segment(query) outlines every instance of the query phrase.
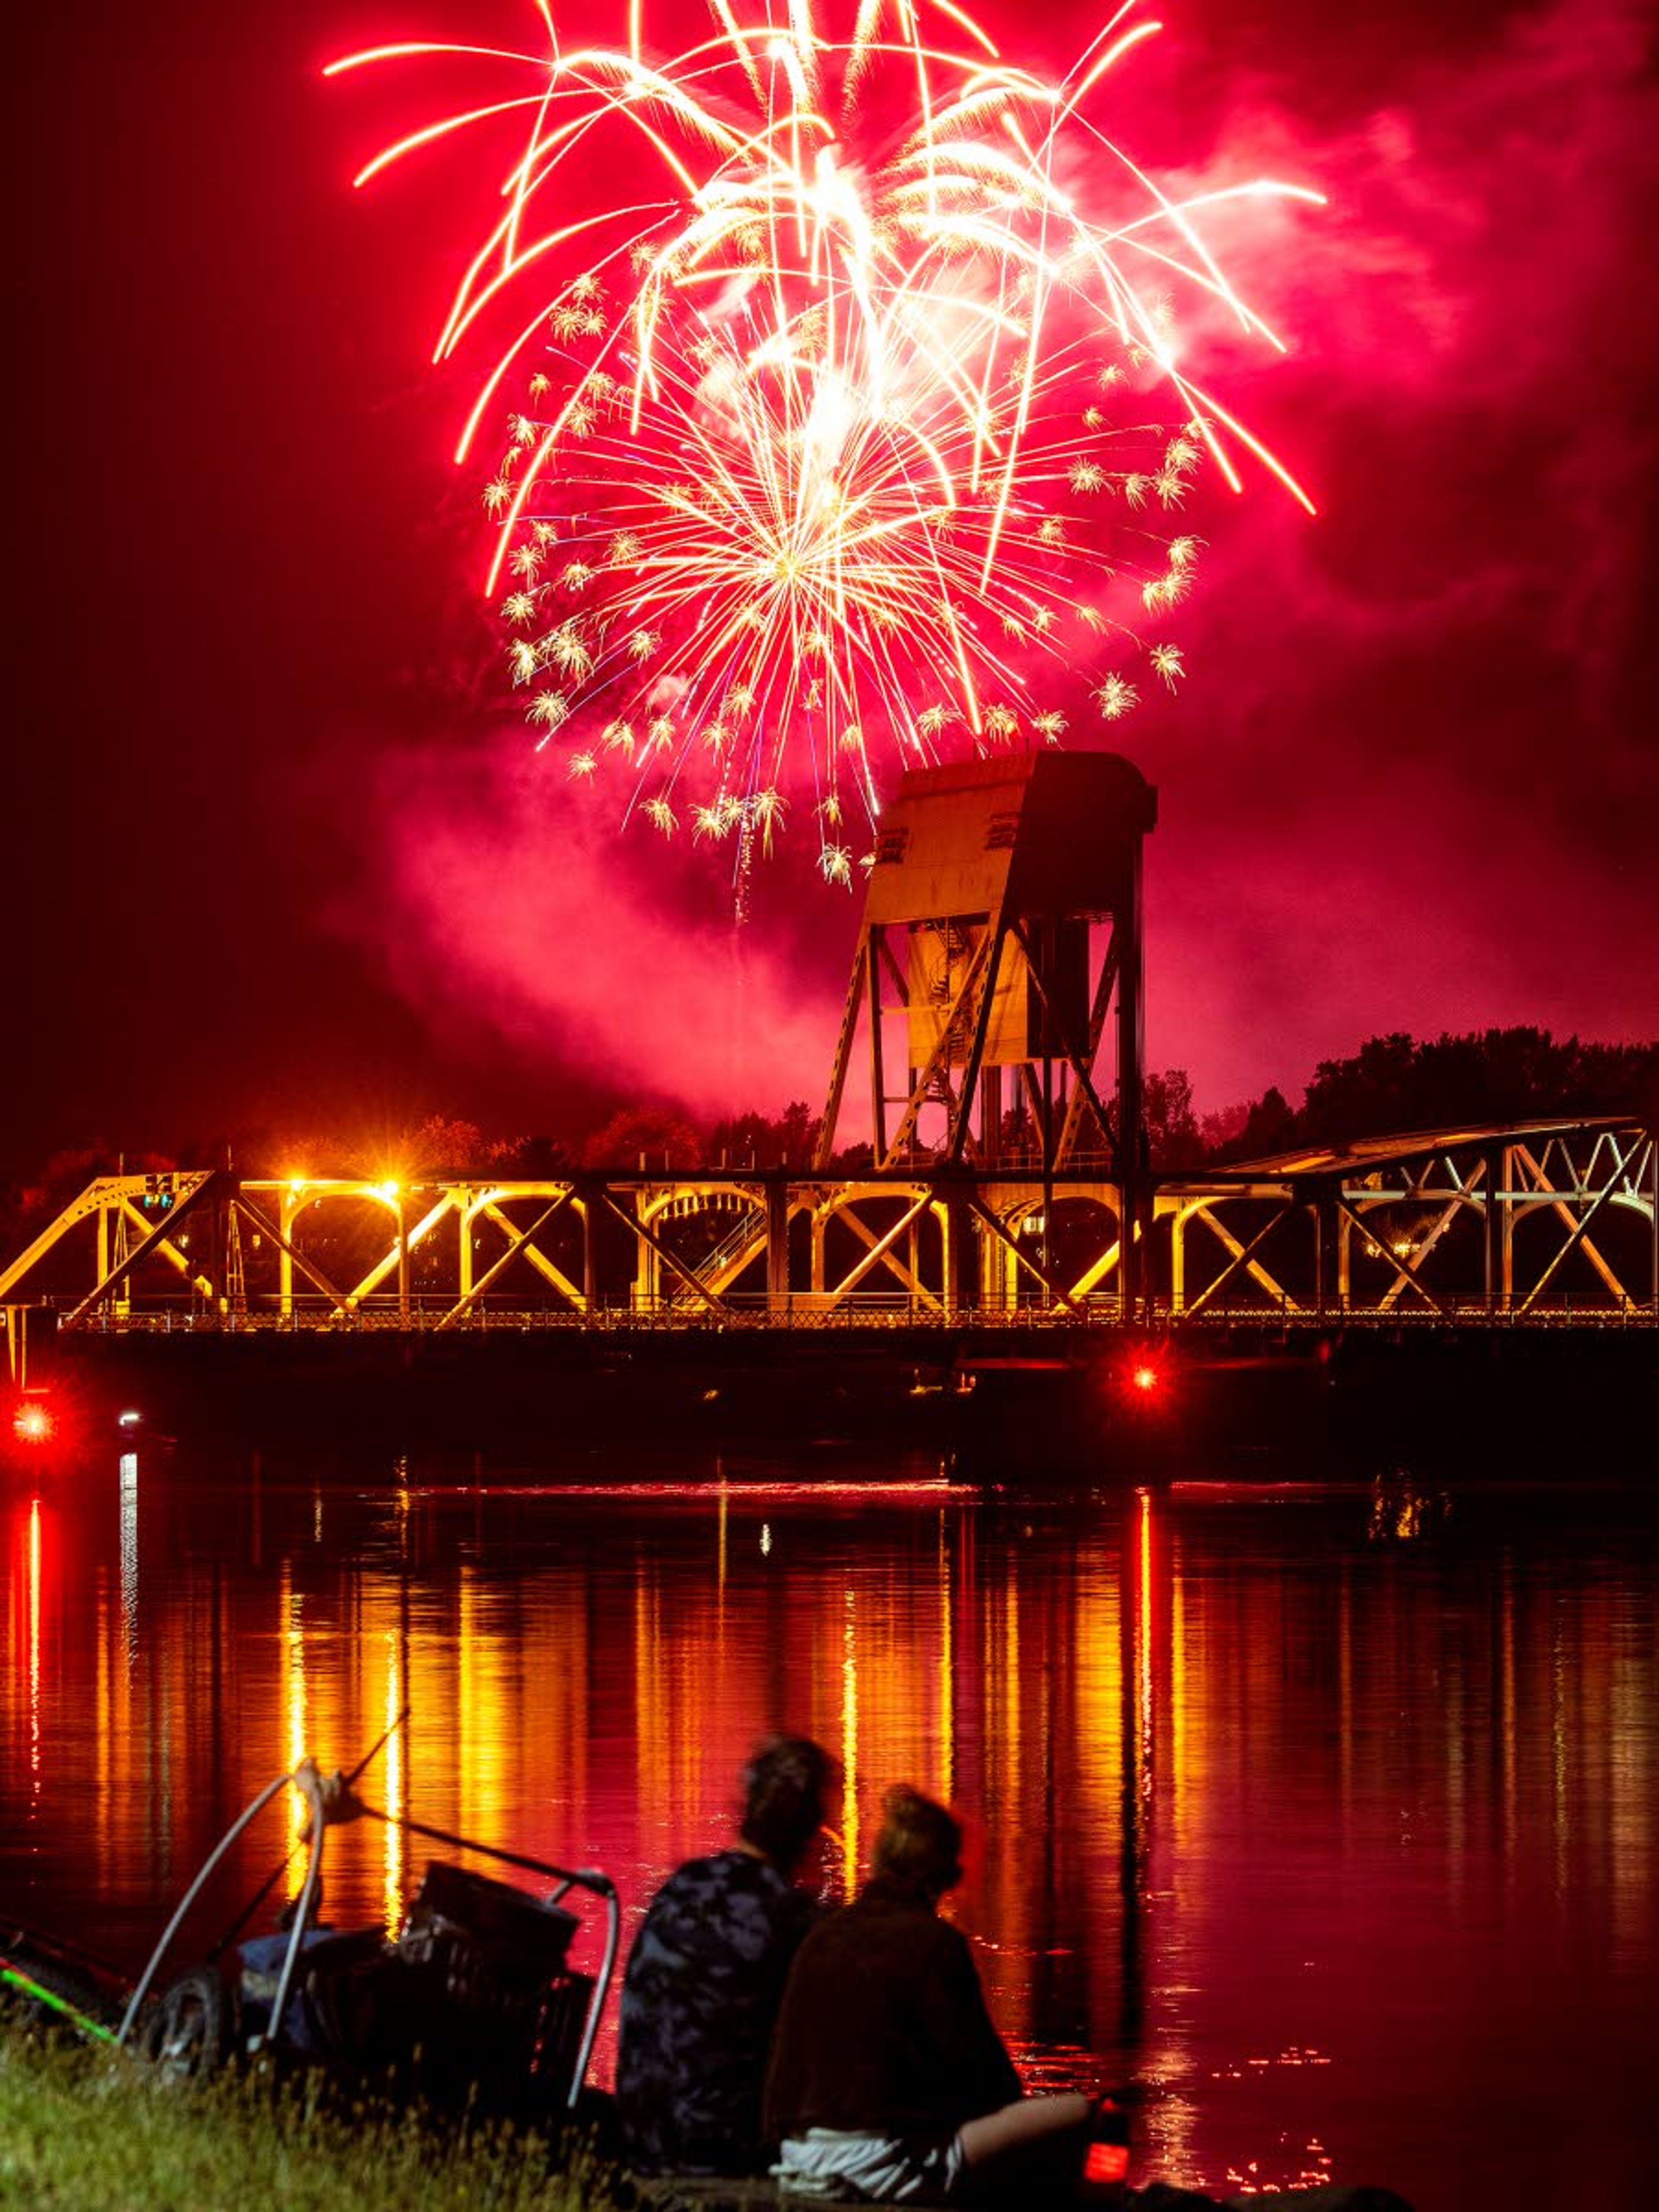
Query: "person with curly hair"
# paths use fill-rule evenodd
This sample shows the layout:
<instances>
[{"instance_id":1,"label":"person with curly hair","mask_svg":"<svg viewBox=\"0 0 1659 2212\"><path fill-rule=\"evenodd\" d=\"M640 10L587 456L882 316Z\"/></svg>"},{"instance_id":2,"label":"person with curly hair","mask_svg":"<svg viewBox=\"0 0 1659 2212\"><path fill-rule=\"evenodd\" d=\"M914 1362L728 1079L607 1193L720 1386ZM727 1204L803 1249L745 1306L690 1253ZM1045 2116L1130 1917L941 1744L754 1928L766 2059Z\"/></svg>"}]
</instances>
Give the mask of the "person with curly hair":
<instances>
[{"instance_id":1,"label":"person with curly hair","mask_svg":"<svg viewBox=\"0 0 1659 2212\"><path fill-rule=\"evenodd\" d=\"M832 1756L809 1739L776 1735L760 1745L744 1770L739 1834L731 1845L681 1865L653 1898L629 1954L621 1996L616 2107L623 2155L632 2170L645 2174L735 2175L764 2171L773 2151L762 2127L762 2092L774 2023L791 1963L818 1909L793 1880L821 1826L839 1770Z\"/></svg>"}]
</instances>

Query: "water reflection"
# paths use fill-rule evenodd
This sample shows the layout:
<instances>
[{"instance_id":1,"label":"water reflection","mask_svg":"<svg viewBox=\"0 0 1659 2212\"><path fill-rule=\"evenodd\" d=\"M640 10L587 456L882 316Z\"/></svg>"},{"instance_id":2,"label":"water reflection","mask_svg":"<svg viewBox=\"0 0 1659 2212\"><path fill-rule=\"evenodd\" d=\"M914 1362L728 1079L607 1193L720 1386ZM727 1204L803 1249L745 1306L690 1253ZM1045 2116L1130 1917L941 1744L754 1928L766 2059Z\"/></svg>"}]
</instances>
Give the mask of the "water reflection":
<instances>
[{"instance_id":1,"label":"water reflection","mask_svg":"<svg viewBox=\"0 0 1659 2212\"><path fill-rule=\"evenodd\" d=\"M134 1962L205 1849L258 1785L307 1752L348 1769L384 1737L362 1784L371 1802L540 1857L608 1870L634 1915L670 1867L725 1834L743 1755L767 1727L801 1729L838 1749L848 1781L843 1820L820 1871L831 1893L856 1878L887 1783L906 1778L963 1809L975 1840L956 1915L975 1937L995 2010L1034 2083L1123 2075L1143 2084L1148 2169L1213 2186L1374 2176L1433 2206L1468 2201L1463 2167L1477 2142L1486 2201L1513 2184L1571 2206L1590 2133L1605 2204L1649 2170L1637 2053L1659 2039L1654 1539L1637 1506L1423 1501L1386 1491L1273 1496L1188 1487L1063 1505L981 1501L930 1483L843 1490L728 1482L618 1495L387 1483L279 1485L255 1464L207 1484L131 1454L55 1496L0 1495L7 1574L0 1893L6 1915L76 1931ZM419 1870L397 1829L346 1829L330 1863L330 1917L392 1924ZM243 1893L271 1873L269 1836L234 1869ZM1543 2103L1578 2116L1577 2136L1537 2130ZM295 1850L277 1886L292 1896L303 1870Z\"/></svg>"},{"instance_id":2,"label":"water reflection","mask_svg":"<svg viewBox=\"0 0 1659 2212\"><path fill-rule=\"evenodd\" d=\"M30 1503L27 1534L27 1639L29 1741L28 1749L31 1802L38 1802L40 1784L41 1752L40 1691L40 1608L42 1571L40 1501L34 1498Z\"/></svg>"},{"instance_id":3,"label":"water reflection","mask_svg":"<svg viewBox=\"0 0 1659 2212\"><path fill-rule=\"evenodd\" d=\"M121 1644L124 1660L129 1673L137 1661L138 1644L138 1455L134 1450L121 1454L118 1460Z\"/></svg>"}]
</instances>

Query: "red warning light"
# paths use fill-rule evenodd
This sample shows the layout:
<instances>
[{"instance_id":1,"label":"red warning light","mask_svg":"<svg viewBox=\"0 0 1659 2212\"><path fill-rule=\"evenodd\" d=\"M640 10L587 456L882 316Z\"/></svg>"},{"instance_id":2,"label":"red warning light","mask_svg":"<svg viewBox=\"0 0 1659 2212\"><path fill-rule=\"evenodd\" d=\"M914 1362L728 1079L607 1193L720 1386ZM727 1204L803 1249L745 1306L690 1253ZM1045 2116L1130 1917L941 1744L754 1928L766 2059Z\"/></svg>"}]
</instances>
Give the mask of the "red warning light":
<instances>
[{"instance_id":1,"label":"red warning light","mask_svg":"<svg viewBox=\"0 0 1659 2212\"><path fill-rule=\"evenodd\" d=\"M1127 2177L1129 2161L1129 2122L1127 2114L1114 2095L1103 2094L1096 2101L1083 2177L1090 2184L1121 2184Z\"/></svg>"},{"instance_id":2,"label":"red warning light","mask_svg":"<svg viewBox=\"0 0 1659 2212\"><path fill-rule=\"evenodd\" d=\"M24 1402L15 1410L12 1425L15 1435L21 1443L38 1443L49 1440L53 1433L52 1416L47 1407L37 1402Z\"/></svg>"},{"instance_id":3,"label":"red warning light","mask_svg":"<svg viewBox=\"0 0 1659 2212\"><path fill-rule=\"evenodd\" d=\"M1119 2183L1124 2180L1128 2171L1129 2152L1127 2146L1115 2142L1095 2142L1088 2146L1084 2172L1084 2180L1095 2184Z\"/></svg>"},{"instance_id":4,"label":"red warning light","mask_svg":"<svg viewBox=\"0 0 1659 2212\"><path fill-rule=\"evenodd\" d=\"M1151 1432L1166 1426L1180 1407L1182 1370L1177 1349L1167 1343L1123 1346L1102 1373L1103 1387L1117 1417Z\"/></svg>"}]
</instances>

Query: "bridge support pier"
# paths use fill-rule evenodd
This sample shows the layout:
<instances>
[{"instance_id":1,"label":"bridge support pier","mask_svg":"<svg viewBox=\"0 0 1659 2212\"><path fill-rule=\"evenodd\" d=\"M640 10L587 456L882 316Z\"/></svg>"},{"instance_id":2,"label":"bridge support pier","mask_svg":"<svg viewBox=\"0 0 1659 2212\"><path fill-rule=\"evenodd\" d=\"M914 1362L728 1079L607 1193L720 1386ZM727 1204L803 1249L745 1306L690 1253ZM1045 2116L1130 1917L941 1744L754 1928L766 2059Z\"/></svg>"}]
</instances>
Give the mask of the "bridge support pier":
<instances>
[{"instance_id":1,"label":"bridge support pier","mask_svg":"<svg viewBox=\"0 0 1659 2212\"><path fill-rule=\"evenodd\" d=\"M772 1315L787 1315L791 1304L790 1243L790 1206L788 1188L780 1182L769 1184L766 1192L766 1257L768 1308Z\"/></svg>"},{"instance_id":2,"label":"bridge support pier","mask_svg":"<svg viewBox=\"0 0 1659 2212\"><path fill-rule=\"evenodd\" d=\"M1339 1207L1336 1225L1336 1295L1339 1310L1345 1314L1351 1309L1352 1298L1352 1217L1346 1207Z\"/></svg>"},{"instance_id":3,"label":"bridge support pier","mask_svg":"<svg viewBox=\"0 0 1659 2212\"><path fill-rule=\"evenodd\" d=\"M1186 1305L1186 1228L1189 1208L1177 1206L1170 1219L1170 1312L1172 1318L1178 1318L1183 1314Z\"/></svg>"},{"instance_id":4,"label":"bridge support pier","mask_svg":"<svg viewBox=\"0 0 1659 2212\"><path fill-rule=\"evenodd\" d=\"M966 1197L957 1189L948 1189L939 1211L943 1243L942 1286L945 1318L956 1320L964 1309L964 1289L972 1280L972 1272L966 1264L974 1238Z\"/></svg>"},{"instance_id":5,"label":"bridge support pier","mask_svg":"<svg viewBox=\"0 0 1659 2212\"><path fill-rule=\"evenodd\" d=\"M661 1268L656 1252L649 1240L639 1231L641 1193L636 1190L628 1193L627 1207L635 1226L635 1278L633 1286L633 1305L635 1312L648 1313L655 1311L662 1292Z\"/></svg>"},{"instance_id":6,"label":"bridge support pier","mask_svg":"<svg viewBox=\"0 0 1659 2212\"><path fill-rule=\"evenodd\" d=\"M1315 1306L1322 1320L1332 1308L1345 1309L1347 1303L1347 1287L1338 1264L1343 1226L1334 1198L1328 1192L1322 1192L1312 1206L1315 1253Z\"/></svg>"}]
</instances>

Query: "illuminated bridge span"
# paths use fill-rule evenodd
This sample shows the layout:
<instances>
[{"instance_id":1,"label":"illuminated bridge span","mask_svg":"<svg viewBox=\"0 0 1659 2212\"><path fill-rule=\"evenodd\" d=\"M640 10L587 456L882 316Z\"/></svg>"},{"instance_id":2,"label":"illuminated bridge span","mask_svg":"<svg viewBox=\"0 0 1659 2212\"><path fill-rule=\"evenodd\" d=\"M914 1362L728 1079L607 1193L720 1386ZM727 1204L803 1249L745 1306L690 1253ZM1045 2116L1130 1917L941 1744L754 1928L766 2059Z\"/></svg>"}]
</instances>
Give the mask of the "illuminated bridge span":
<instances>
[{"instance_id":1,"label":"illuminated bridge span","mask_svg":"<svg viewBox=\"0 0 1659 2212\"><path fill-rule=\"evenodd\" d=\"M1020 1165L896 1167L853 1176L799 1169L576 1174L531 1182L443 1176L405 1183L303 1178L276 1182L207 1171L97 1178L0 1273L0 1299L10 1311L49 1304L65 1330L481 1330L507 1328L809 1327L854 1322L1200 1325L1258 1318L1366 1325L1445 1322L1599 1326L1659 1322L1659 1151L1650 1127L1618 1118L1414 1133L1195 1174L1143 1177L1134 1191L1136 1262L1124 1269L1122 1186L1079 1161L1049 1176Z\"/></svg>"}]
</instances>

